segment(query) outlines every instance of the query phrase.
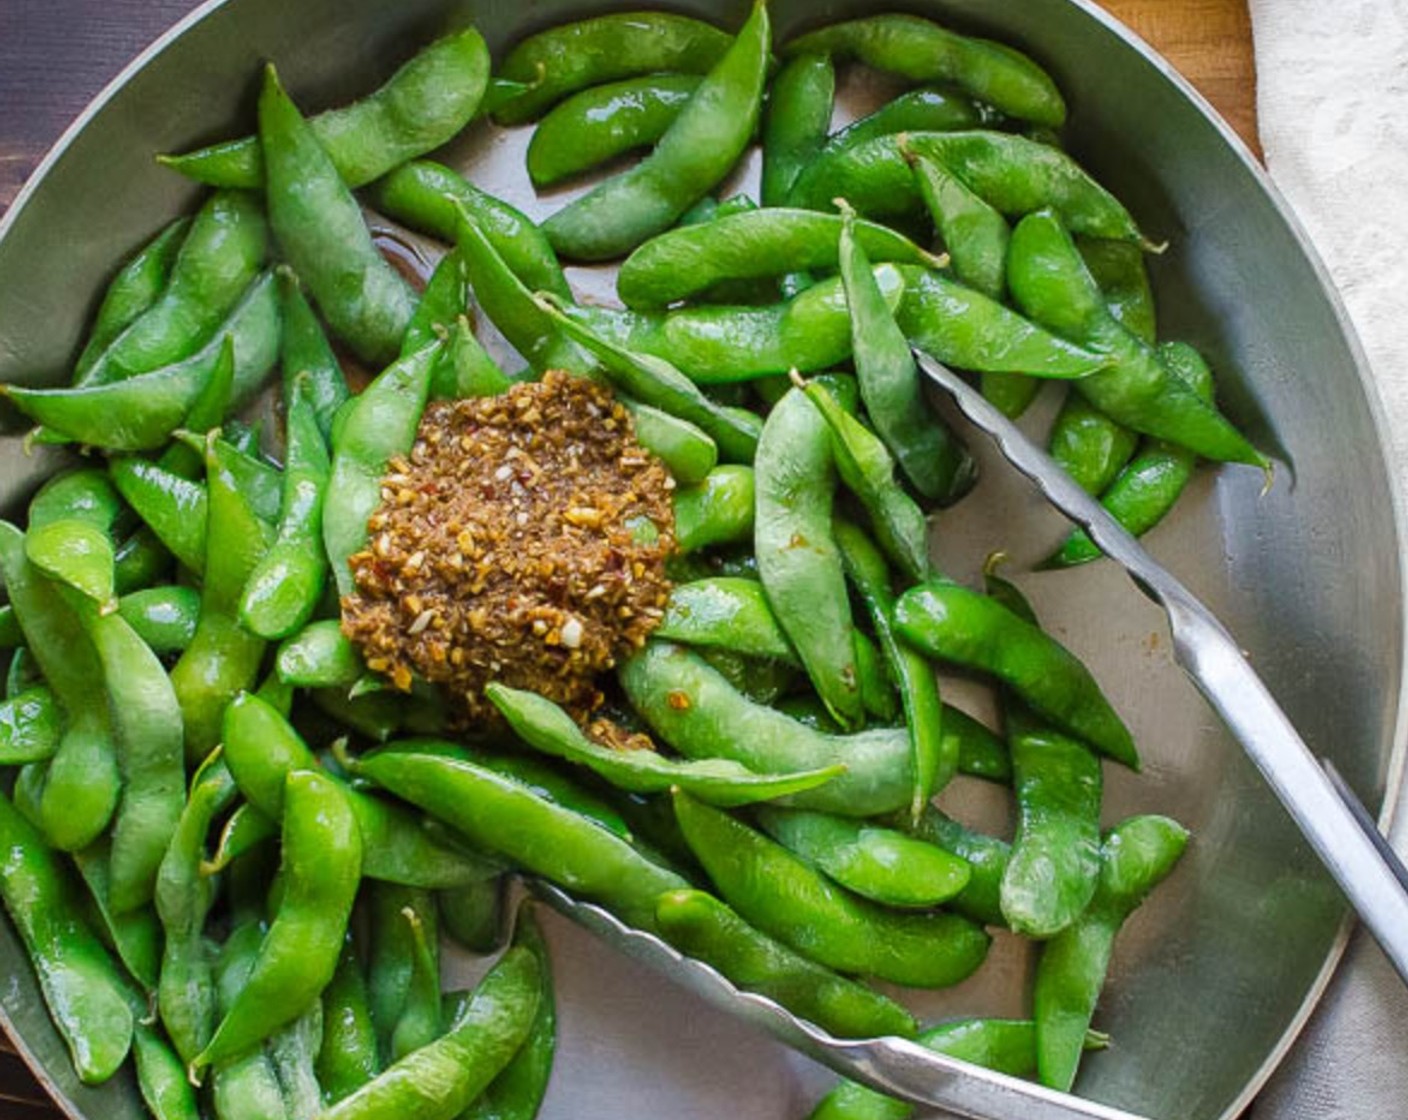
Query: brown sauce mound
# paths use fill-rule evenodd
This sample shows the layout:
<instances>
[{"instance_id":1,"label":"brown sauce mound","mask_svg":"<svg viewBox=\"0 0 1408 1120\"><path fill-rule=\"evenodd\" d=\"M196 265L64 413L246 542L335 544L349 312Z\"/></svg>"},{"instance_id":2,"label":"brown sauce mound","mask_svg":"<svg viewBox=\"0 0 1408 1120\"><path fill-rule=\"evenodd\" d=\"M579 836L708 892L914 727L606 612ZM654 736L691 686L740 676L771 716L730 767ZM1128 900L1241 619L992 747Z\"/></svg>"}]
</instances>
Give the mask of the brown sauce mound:
<instances>
[{"instance_id":1,"label":"brown sauce mound","mask_svg":"<svg viewBox=\"0 0 1408 1120\"><path fill-rule=\"evenodd\" d=\"M414 673L462 699L470 721L494 714L482 691L491 680L538 692L584 717L601 702L594 678L640 646L660 621L670 588L664 562L675 546L670 474L636 442L630 416L604 387L554 371L539 382L519 384L497 397L434 403L427 408L409 458L393 460L382 487L382 503L368 521L369 547L350 558L357 591L342 601L343 631L361 647L369 668L406 690Z\"/></svg>"}]
</instances>

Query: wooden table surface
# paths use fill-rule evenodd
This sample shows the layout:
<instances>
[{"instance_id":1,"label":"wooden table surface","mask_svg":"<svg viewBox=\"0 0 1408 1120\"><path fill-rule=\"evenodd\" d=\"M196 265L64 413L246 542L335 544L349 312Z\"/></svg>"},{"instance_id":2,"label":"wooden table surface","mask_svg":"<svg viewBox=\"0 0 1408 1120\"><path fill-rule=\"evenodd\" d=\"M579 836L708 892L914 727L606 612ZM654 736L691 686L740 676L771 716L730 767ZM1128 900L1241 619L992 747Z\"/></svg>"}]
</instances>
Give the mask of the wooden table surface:
<instances>
[{"instance_id":1,"label":"wooden table surface","mask_svg":"<svg viewBox=\"0 0 1408 1120\"><path fill-rule=\"evenodd\" d=\"M83 107L126 63L159 34L196 5L196 0L0 0L0 214L4 211L45 152ZM1158 49L1211 101L1256 151L1255 74L1246 0L1102 0L1105 6ZM56 1116L15 1055L0 1052L0 1115L9 1120L39 1120Z\"/></svg>"}]
</instances>

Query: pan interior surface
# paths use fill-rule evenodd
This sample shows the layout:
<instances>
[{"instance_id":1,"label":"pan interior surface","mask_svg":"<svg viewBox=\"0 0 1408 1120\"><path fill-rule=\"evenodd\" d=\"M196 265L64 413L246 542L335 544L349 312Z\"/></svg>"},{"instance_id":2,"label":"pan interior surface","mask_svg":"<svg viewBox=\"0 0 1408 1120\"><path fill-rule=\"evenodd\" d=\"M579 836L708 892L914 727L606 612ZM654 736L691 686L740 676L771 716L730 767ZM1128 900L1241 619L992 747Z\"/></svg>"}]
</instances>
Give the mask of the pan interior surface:
<instances>
[{"instance_id":1,"label":"pan interior surface","mask_svg":"<svg viewBox=\"0 0 1408 1120\"><path fill-rule=\"evenodd\" d=\"M1403 671L1402 568L1394 495L1361 354L1312 253L1244 152L1159 64L1082 4L1066 0L991 5L982 0L910 0L903 8L1021 47L1050 69L1072 107L1067 146L1169 250L1150 259L1163 337L1185 339L1202 349L1218 373L1223 406L1279 463L1275 485L1263 496L1261 475L1243 467L1201 472L1175 514L1147 539L1152 551L1225 621L1314 751L1329 756L1372 809L1382 805L1393 768ZM1088 662L1142 745L1143 775L1107 767L1106 824L1136 812L1167 812L1194 830L1182 867L1125 929L1095 1024L1116 1041L1081 1074L1080 1094L1160 1120L1214 1120L1234 1114L1270 1071L1308 1011L1341 947L1343 903L1284 812L1175 665L1163 616L1110 564L1024 575L1064 535L1066 525L973 434L984 477L973 496L938 519L935 542L940 565L959 579L973 579L987 553L1001 547L1048 627ZM495 53L540 27L634 5L558 0L230 0L204 8L109 91L0 226L0 381L57 382L73 356L98 293L117 262L197 196L150 157L251 129L259 66L270 58L306 110L332 105L371 89L418 45L448 28L476 22ZM802 1116L830 1076L549 917L559 979L562 1045L543 1120L671 1116L787 1120ZM12 928L0 922L0 1004L35 1066L73 1117L131 1120L147 1115L128 1075L97 1091L78 1085ZM910 1001L928 1018L1026 1014L1030 956L1010 938L999 937L990 965L961 987ZM540 219L573 192L534 197L521 164L528 133L477 126L441 157ZM60 459L24 453L14 416L0 442L0 500L12 515ZM878 9L874 4L773 0L778 36ZM960 815L1002 828L981 790L952 789L942 803ZM695 0L664 5L737 28L746 4ZM571 269L568 276L586 294L609 295L609 272ZM847 80L843 104L854 113L879 94L864 81ZM1033 409L1032 430L1051 418L1050 393Z\"/></svg>"}]
</instances>

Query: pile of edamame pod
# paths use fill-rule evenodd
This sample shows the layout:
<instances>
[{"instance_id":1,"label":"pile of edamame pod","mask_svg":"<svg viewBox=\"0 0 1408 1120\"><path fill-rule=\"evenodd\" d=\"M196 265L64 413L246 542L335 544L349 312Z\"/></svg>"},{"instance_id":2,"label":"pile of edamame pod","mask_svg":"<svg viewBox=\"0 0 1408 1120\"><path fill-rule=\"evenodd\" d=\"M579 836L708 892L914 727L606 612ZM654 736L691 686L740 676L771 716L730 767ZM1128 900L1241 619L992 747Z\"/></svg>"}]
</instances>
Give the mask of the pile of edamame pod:
<instances>
[{"instance_id":1,"label":"pile of edamame pod","mask_svg":"<svg viewBox=\"0 0 1408 1120\"><path fill-rule=\"evenodd\" d=\"M1214 405L1211 373L1191 346L1156 340L1144 236L1126 209L1059 147L1066 106L1050 78L1026 55L904 15L865 17L776 44L761 0L736 35L676 14L616 14L545 30L517 44L497 67L472 27L433 42L365 100L306 118L267 70L254 135L162 160L213 191L120 267L65 388L3 387L42 441L85 451L32 497L25 527L0 522L1 636L13 651L0 712L0 762L11 769L0 807L0 892L82 1081L101 1084L132 1056L143 1096L158 1120L533 1116L544 1096L555 1040L549 962L528 907L517 912L511 944L475 990L441 995L441 934L479 953L498 949L505 872L526 871L600 904L837 1036L901 1035L964 1059L1068 1090L1076 1077L1118 928L1177 862L1189 835L1171 819L1141 815L1101 832L1102 764L1139 765L1131 735L1084 665L1042 630L1021 592L991 565L982 591L943 578L927 552L928 516L972 487L973 459L926 402L909 345L981 377L983 390L1013 416L1052 378L1070 385L1050 440L1056 458L1137 533L1164 516L1200 459L1267 465ZM500 725L463 727L453 700L419 678L403 691L369 670L338 622L389 462L410 452L426 401L496 394L551 369L601 380L629 405L637 437L673 474L674 587L658 629L618 670L591 722L531 692L490 684ZM648 149L541 225L425 156L486 115L507 126L536 121L527 173L541 187ZM869 979L922 988L952 986L983 964L993 926L1039 941L1030 1021L962 1019L924 1027ZM952 781L1009 785L1018 821L1011 841L971 830L931 800ZM420 293L377 251L364 206L451 246ZM831 132L838 63L892 74L906 89L872 115ZM936 665L987 676L1000 695L1001 735L941 701ZM618 309L575 302L559 262L621 259ZM909 1107L843 1084L815 1117L904 1117ZM761 134L762 202L712 195ZM506 373L476 335L476 308L529 367ZM277 369L277 431L246 422ZM1077 533L1048 562L1068 566L1097 556ZM353 363L383 371L355 396L346 376ZM602 722L628 735L629 750L596 733Z\"/></svg>"}]
</instances>

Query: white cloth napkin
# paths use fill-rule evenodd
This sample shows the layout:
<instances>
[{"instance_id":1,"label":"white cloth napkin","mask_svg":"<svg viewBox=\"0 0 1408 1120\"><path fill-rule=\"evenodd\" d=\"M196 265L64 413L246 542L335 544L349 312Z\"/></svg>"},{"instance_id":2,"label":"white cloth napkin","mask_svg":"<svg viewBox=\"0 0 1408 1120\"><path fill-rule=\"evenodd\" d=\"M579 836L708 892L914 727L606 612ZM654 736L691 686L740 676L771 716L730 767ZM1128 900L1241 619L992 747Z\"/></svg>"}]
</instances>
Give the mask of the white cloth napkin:
<instances>
[{"instance_id":1,"label":"white cloth napkin","mask_svg":"<svg viewBox=\"0 0 1408 1120\"><path fill-rule=\"evenodd\" d=\"M1408 0L1250 0L1258 78L1258 115L1268 170L1305 225L1342 294L1367 353L1386 412L1401 485L1408 494ZM1252 1111L1253 1120L1408 1120L1408 993L1371 939L1359 931L1332 987L1300 1040ZM1393 842L1400 853L1408 854L1408 794L1399 803Z\"/></svg>"}]
</instances>

